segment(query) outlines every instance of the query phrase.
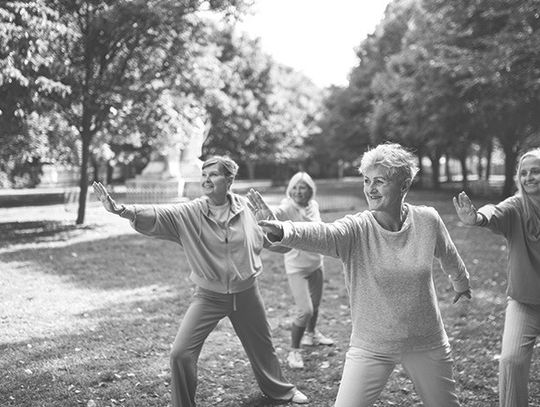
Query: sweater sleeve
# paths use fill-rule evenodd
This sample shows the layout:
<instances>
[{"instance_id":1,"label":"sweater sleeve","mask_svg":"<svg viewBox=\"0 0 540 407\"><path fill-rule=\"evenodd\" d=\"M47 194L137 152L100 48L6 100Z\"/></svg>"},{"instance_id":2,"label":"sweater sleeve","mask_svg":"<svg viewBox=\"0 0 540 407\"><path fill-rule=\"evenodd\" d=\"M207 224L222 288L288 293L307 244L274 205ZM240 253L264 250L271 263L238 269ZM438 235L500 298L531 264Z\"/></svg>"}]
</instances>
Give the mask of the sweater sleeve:
<instances>
[{"instance_id":1,"label":"sweater sleeve","mask_svg":"<svg viewBox=\"0 0 540 407\"><path fill-rule=\"evenodd\" d=\"M347 258L350 253L353 243L355 222L353 216L349 215L332 223L314 222L296 222L288 221L283 223L284 236L282 240L279 244L298 249L314 252L333 257Z\"/></svg>"},{"instance_id":2,"label":"sweater sleeve","mask_svg":"<svg viewBox=\"0 0 540 407\"><path fill-rule=\"evenodd\" d=\"M435 252L435 256L439 261L443 269L450 277L453 287L456 292L463 292L470 288L470 283L469 274L462 259L459 254L451 238L447 229L439 215L436 212L437 224L437 232Z\"/></svg>"},{"instance_id":3,"label":"sweater sleeve","mask_svg":"<svg viewBox=\"0 0 540 407\"><path fill-rule=\"evenodd\" d=\"M516 212L517 197L510 197L496 205L490 204L483 206L477 211L482 214L486 220L484 225L494 232L507 236L511 228L511 225L513 221L513 216Z\"/></svg>"},{"instance_id":4,"label":"sweater sleeve","mask_svg":"<svg viewBox=\"0 0 540 407\"><path fill-rule=\"evenodd\" d=\"M138 232L145 235L161 239L170 240L181 244L179 231L182 215L178 205L132 205L129 209L133 214L130 220L131 226Z\"/></svg>"}]
</instances>

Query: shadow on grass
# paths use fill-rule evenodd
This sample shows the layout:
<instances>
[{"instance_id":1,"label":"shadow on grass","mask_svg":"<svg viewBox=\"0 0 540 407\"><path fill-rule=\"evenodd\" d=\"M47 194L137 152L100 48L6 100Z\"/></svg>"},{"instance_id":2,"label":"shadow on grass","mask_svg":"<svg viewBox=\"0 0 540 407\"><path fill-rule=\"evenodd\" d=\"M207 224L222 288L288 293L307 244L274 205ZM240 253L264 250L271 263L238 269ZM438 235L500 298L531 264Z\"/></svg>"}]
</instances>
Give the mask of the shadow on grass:
<instances>
[{"instance_id":1,"label":"shadow on grass","mask_svg":"<svg viewBox=\"0 0 540 407\"><path fill-rule=\"evenodd\" d=\"M27 271L67 277L69 282L86 288L97 289L135 288L155 283L171 284L187 279L190 271L181 247L171 242L157 240L138 235L131 234L72 243L67 243L59 247L27 247L18 249L2 254L2 261L8 265L12 263L24 263Z\"/></svg>"},{"instance_id":2,"label":"shadow on grass","mask_svg":"<svg viewBox=\"0 0 540 407\"><path fill-rule=\"evenodd\" d=\"M133 315L134 308L121 304L114 312L103 309L85 318L99 317L100 321L94 326L85 331L34 339L22 342L0 345L0 352L4 355L1 362L2 378L0 382L0 406L64 406L87 405L88 400L94 400L98 406L108 405L139 406L166 406L169 400L167 372L169 344L174 337L173 316L167 315L150 323L153 314L139 313L134 317L122 319L121 315ZM146 306L160 309L168 304L161 301L148 301Z\"/></svg>"},{"instance_id":3,"label":"shadow on grass","mask_svg":"<svg viewBox=\"0 0 540 407\"><path fill-rule=\"evenodd\" d=\"M9 244L38 243L49 241L67 240L78 232L92 229L92 226L84 225L76 225L72 222L62 221L43 220L41 221L5 222L0 224L0 248L5 247Z\"/></svg>"},{"instance_id":4,"label":"shadow on grass","mask_svg":"<svg viewBox=\"0 0 540 407\"><path fill-rule=\"evenodd\" d=\"M169 350L190 297L190 287L180 287L178 295L168 298L150 299L129 303L120 303L112 307L106 307L76 316L86 323L86 328L70 333L63 333L6 344L0 344L0 352L3 356L0 365L0 405L4 407L48 407L86 405L89 400L94 400L97 406L167 407L170 403L170 389ZM199 364L199 386L197 392L197 405L202 407L217 405L228 407L247 406L256 407L286 405L291 403L272 401L262 395L257 385L247 358L231 327L227 324L220 324L211 334L203 348ZM318 371L315 367L309 371L285 375L312 396L320 386L319 380L336 389L341 368L338 364L335 370ZM308 363L315 363L323 351L307 358ZM315 405L330 406L334 396L330 394L327 401ZM341 360L341 355L334 352L333 357Z\"/></svg>"}]
</instances>

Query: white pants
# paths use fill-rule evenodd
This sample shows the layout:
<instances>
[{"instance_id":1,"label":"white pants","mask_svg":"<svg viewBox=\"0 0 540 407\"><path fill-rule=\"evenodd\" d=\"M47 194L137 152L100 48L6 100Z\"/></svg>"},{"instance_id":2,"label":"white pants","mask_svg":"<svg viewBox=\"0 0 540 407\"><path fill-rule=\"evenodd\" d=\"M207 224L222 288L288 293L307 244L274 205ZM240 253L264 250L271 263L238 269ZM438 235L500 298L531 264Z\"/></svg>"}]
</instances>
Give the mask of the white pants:
<instances>
[{"instance_id":1,"label":"white pants","mask_svg":"<svg viewBox=\"0 0 540 407\"><path fill-rule=\"evenodd\" d=\"M459 403L456 393L456 384L452 374L453 362L450 355L450 347L446 345L435 349L424 351L390 354L375 353L352 346L347 353L342 377L336 400L335 407L367 407L372 405L378 398L396 365L400 362L411 378L416 390L423 402L425 407L458 407Z\"/></svg>"},{"instance_id":2,"label":"white pants","mask_svg":"<svg viewBox=\"0 0 540 407\"><path fill-rule=\"evenodd\" d=\"M540 333L540 305L529 305L521 303L508 297L502 343L501 357L499 363L499 395L501 407L528 407L528 385L530 365L536 338Z\"/></svg>"}]
</instances>

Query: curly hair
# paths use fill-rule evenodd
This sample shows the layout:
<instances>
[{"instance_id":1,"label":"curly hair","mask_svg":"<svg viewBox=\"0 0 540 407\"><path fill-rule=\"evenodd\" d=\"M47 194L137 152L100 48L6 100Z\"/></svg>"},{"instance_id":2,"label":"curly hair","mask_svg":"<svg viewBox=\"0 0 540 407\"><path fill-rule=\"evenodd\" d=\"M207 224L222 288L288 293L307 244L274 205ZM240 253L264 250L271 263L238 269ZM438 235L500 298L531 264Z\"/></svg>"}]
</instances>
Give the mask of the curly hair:
<instances>
[{"instance_id":1,"label":"curly hair","mask_svg":"<svg viewBox=\"0 0 540 407\"><path fill-rule=\"evenodd\" d=\"M360 173L364 173L368 168L376 165L380 165L386 168L390 177L398 177L401 181L408 179L413 180L418 171L417 161L416 156L399 144L395 143L386 143L378 145L374 148L369 150L363 154L359 169Z\"/></svg>"}]
</instances>

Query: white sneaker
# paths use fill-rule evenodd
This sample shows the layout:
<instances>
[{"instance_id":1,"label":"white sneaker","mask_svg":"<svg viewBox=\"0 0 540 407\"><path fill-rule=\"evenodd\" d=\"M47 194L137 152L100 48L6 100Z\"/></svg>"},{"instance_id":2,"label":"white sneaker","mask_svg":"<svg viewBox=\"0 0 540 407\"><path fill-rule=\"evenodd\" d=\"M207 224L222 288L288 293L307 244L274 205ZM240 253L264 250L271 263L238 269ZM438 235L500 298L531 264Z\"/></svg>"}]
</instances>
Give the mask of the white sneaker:
<instances>
[{"instance_id":1,"label":"white sneaker","mask_svg":"<svg viewBox=\"0 0 540 407\"><path fill-rule=\"evenodd\" d=\"M332 339L325 336L320 332L317 329L314 333L306 332L305 332L301 342L302 345L309 346L322 345L329 346L334 344L334 341Z\"/></svg>"},{"instance_id":2,"label":"white sneaker","mask_svg":"<svg viewBox=\"0 0 540 407\"><path fill-rule=\"evenodd\" d=\"M296 389L293 396L290 401L293 403L298 404L308 404L309 400L307 396L297 389Z\"/></svg>"},{"instance_id":3,"label":"white sneaker","mask_svg":"<svg viewBox=\"0 0 540 407\"><path fill-rule=\"evenodd\" d=\"M288 366L293 369L300 369L304 368L304 364L302 356L300 350L296 350L294 349L289 352L289 353L287 358Z\"/></svg>"}]
</instances>

